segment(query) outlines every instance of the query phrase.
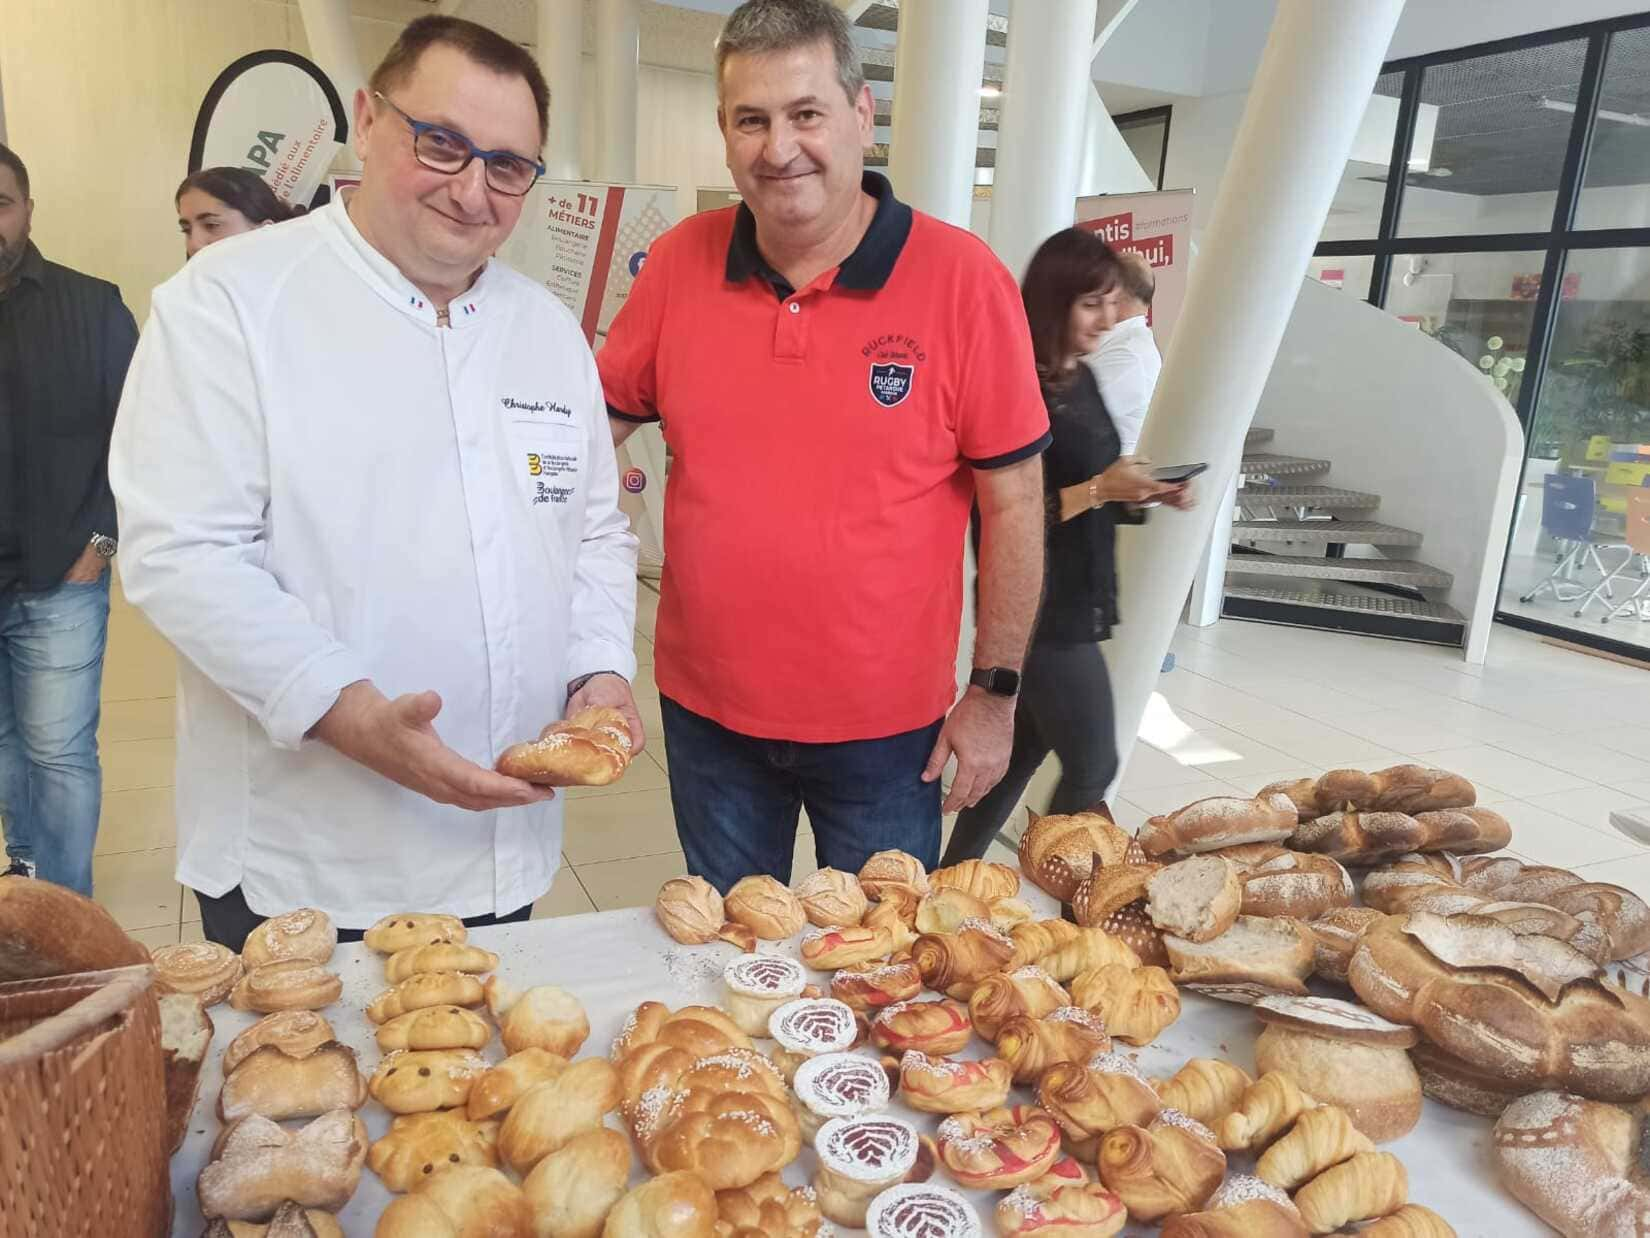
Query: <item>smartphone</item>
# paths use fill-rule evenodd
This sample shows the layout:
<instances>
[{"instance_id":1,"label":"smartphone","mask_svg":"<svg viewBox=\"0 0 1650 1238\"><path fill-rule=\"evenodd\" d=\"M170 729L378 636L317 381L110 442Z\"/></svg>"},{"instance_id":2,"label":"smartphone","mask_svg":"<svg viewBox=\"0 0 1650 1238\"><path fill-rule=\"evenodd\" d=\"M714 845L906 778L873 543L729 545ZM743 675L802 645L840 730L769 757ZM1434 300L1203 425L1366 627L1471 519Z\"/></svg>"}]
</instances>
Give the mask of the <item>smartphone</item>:
<instances>
[{"instance_id":1,"label":"smartphone","mask_svg":"<svg viewBox=\"0 0 1650 1238\"><path fill-rule=\"evenodd\" d=\"M1174 484L1184 483L1207 471L1208 463L1190 464L1155 468L1150 472L1154 480Z\"/></svg>"}]
</instances>

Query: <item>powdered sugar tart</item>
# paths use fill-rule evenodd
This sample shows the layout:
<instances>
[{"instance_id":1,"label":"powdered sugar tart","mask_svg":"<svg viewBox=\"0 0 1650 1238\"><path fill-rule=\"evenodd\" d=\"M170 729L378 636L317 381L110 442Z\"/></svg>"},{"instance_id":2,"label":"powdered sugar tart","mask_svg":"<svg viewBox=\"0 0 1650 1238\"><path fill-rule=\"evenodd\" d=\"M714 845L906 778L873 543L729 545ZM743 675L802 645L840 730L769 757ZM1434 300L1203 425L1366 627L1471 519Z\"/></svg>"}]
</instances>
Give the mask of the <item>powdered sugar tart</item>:
<instances>
[{"instance_id":1,"label":"powdered sugar tart","mask_svg":"<svg viewBox=\"0 0 1650 1238\"><path fill-rule=\"evenodd\" d=\"M807 984L806 972L800 964L787 957L768 954L751 954L734 959L724 968L723 979L731 992L746 996L762 998L784 997L787 1001L797 998Z\"/></svg>"},{"instance_id":2,"label":"powdered sugar tart","mask_svg":"<svg viewBox=\"0 0 1650 1238\"><path fill-rule=\"evenodd\" d=\"M850 1118L835 1118L822 1125L815 1141L815 1148L822 1166L842 1177L861 1182L888 1181L903 1178L916 1163L919 1145L916 1128L904 1120L884 1115L869 1115Z\"/></svg>"},{"instance_id":3,"label":"powdered sugar tart","mask_svg":"<svg viewBox=\"0 0 1650 1238\"><path fill-rule=\"evenodd\" d=\"M961 1193L945 1186L932 1184L899 1184L883 1192L872 1201L867 1213L866 1229L872 1238L981 1238L981 1224L977 1213Z\"/></svg>"},{"instance_id":4,"label":"powdered sugar tart","mask_svg":"<svg viewBox=\"0 0 1650 1238\"><path fill-rule=\"evenodd\" d=\"M844 1051L816 1056L799 1065L794 1081L795 1094L805 1109L823 1118L851 1118L881 1110L890 1102L891 1088L887 1074L878 1061Z\"/></svg>"}]
</instances>

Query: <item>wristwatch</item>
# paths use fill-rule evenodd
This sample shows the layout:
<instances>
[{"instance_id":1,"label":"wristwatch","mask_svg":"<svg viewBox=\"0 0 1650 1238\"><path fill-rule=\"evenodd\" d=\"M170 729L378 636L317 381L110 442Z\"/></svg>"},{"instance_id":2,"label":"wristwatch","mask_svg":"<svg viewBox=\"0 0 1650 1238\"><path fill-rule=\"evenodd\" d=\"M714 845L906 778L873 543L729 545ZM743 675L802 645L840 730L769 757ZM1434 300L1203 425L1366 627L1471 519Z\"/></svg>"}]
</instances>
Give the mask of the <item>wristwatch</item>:
<instances>
[{"instance_id":1,"label":"wristwatch","mask_svg":"<svg viewBox=\"0 0 1650 1238\"><path fill-rule=\"evenodd\" d=\"M106 560L113 558L117 552L118 546L117 539L111 536L94 532L91 536L89 542L90 546L98 556Z\"/></svg>"},{"instance_id":2,"label":"wristwatch","mask_svg":"<svg viewBox=\"0 0 1650 1238\"><path fill-rule=\"evenodd\" d=\"M974 668L969 679L970 684L981 688L991 695L1009 697L1017 695L1020 689L1021 676L1019 671L1000 667Z\"/></svg>"}]
</instances>

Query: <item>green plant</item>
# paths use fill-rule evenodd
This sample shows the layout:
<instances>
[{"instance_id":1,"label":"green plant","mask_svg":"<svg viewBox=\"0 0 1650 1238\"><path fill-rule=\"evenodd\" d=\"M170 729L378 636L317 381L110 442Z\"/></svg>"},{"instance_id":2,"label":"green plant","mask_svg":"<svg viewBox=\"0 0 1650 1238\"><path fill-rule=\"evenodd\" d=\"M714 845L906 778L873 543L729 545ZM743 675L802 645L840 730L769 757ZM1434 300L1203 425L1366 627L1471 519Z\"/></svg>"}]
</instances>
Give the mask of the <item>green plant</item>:
<instances>
[{"instance_id":1,"label":"green plant","mask_svg":"<svg viewBox=\"0 0 1650 1238\"><path fill-rule=\"evenodd\" d=\"M1532 453L1556 455L1596 435L1605 435L1615 442L1641 442L1650 440L1650 326L1613 318L1590 325L1580 349L1551 368L1532 432Z\"/></svg>"}]
</instances>

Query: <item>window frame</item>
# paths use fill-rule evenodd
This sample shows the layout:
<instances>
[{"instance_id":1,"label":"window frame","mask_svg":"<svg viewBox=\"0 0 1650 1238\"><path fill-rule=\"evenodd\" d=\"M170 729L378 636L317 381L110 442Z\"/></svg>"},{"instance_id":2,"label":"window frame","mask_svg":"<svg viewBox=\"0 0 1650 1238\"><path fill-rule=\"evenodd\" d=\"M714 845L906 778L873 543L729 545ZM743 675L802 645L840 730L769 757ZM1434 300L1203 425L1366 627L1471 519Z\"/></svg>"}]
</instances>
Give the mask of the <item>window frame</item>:
<instances>
[{"instance_id":1,"label":"window frame","mask_svg":"<svg viewBox=\"0 0 1650 1238\"><path fill-rule=\"evenodd\" d=\"M1568 253L1581 249L1650 248L1650 227L1577 229L1575 220L1583 189L1611 43L1616 34L1650 28L1650 12L1563 27L1386 62L1381 74L1403 73L1404 79L1377 236L1368 239L1320 241L1314 250L1315 257L1369 257L1373 259L1367 302L1384 310L1388 298L1393 260L1399 254L1543 252L1542 282L1535 304L1525 374L1514 409L1527 442L1517 492L1522 496L1529 460L1527 443L1543 390L1559 311L1562 276ZM1398 230L1423 79L1426 70L1451 63L1582 39L1587 41L1575 112L1559 180L1552 220L1547 231L1400 237ZM1495 619L1508 625L1633 658L1650 661L1650 649L1503 610L1500 605L1513 528L1502 561Z\"/></svg>"}]
</instances>

